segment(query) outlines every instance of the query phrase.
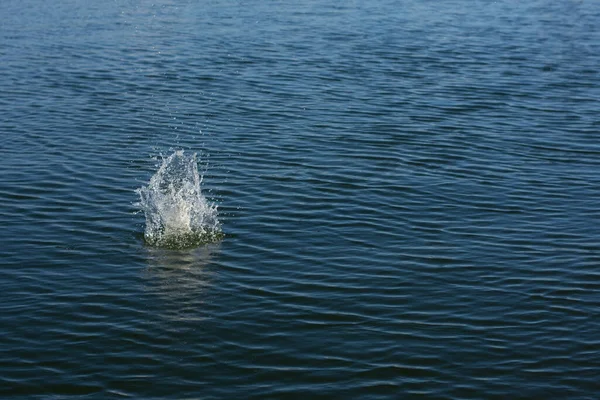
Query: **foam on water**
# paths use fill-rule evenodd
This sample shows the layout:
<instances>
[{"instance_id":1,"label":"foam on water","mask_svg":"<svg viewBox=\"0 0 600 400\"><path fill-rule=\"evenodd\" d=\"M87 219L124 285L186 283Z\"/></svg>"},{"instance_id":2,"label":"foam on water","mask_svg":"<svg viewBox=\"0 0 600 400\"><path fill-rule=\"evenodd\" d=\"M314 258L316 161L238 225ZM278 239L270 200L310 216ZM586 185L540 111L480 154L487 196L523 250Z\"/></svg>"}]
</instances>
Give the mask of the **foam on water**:
<instances>
[{"instance_id":1,"label":"foam on water","mask_svg":"<svg viewBox=\"0 0 600 400\"><path fill-rule=\"evenodd\" d=\"M216 241L222 236L220 224L218 218L217 206L209 202L201 193L202 178L198 172L196 154L186 155L183 150L179 150L162 160L162 164L146 186L136 189L140 196L140 201L139 205L145 214L146 224L144 238L149 245L160 247L177 248L193 247L204 243Z\"/></svg>"}]
</instances>

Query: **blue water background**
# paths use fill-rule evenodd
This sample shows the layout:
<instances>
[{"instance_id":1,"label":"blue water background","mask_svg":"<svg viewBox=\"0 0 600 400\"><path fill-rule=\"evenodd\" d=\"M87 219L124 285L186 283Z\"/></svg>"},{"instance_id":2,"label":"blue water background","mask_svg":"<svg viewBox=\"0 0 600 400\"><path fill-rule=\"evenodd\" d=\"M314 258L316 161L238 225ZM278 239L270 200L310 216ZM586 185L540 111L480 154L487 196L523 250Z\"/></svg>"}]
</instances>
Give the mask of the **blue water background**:
<instances>
[{"instance_id":1,"label":"blue water background","mask_svg":"<svg viewBox=\"0 0 600 400\"><path fill-rule=\"evenodd\" d=\"M2 398L223 398L547 398L593 399L600 391L600 3L593 1L319 1L75 1L3 0L0 4L0 392ZM199 155L205 196L217 203L225 237L217 243L180 251L150 248L143 243L144 220L135 191L149 180L163 156L179 148Z\"/></svg>"}]
</instances>

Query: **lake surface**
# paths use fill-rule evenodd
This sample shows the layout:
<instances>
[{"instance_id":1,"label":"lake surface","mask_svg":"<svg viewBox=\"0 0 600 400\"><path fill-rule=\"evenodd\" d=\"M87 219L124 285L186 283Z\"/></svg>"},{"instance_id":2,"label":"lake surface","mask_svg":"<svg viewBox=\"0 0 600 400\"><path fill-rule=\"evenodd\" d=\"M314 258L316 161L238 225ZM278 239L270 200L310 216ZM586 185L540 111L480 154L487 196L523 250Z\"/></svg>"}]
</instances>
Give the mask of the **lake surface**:
<instances>
[{"instance_id":1,"label":"lake surface","mask_svg":"<svg viewBox=\"0 0 600 400\"><path fill-rule=\"evenodd\" d=\"M600 391L600 2L590 1L347 1L254 2L238 1L77 1L3 0L0 7L0 398L199 398L203 399L334 398L388 399L417 397L455 399L495 398L596 399ZM144 241L145 220L136 190L146 185L163 160L178 149L197 156L204 197L217 206L223 237L197 247L177 250L152 247Z\"/></svg>"}]
</instances>

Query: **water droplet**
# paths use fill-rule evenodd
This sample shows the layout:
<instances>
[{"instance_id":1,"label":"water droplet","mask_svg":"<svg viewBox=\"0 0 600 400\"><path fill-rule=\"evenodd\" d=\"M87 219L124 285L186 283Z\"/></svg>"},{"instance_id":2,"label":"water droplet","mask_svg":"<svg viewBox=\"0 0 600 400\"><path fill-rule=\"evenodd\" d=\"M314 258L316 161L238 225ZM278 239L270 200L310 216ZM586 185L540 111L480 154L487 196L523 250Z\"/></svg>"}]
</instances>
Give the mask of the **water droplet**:
<instances>
[{"instance_id":1,"label":"water droplet","mask_svg":"<svg viewBox=\"0 0 600 400\"><path fill-rule=\"evenodd\" d=\"M206 199L201 192L202 178L199 174L197 165L196 154L186 155L183 150L178 150L168 157L162 160L162 164L146 186L136 189L140 197L139 205L145 214L146 224L144 237L147 243L153 246L175 248L193 247L201 244L218 240L222 237L221 227L218 218L217 206Z\"/></svg>"}]
</instances>

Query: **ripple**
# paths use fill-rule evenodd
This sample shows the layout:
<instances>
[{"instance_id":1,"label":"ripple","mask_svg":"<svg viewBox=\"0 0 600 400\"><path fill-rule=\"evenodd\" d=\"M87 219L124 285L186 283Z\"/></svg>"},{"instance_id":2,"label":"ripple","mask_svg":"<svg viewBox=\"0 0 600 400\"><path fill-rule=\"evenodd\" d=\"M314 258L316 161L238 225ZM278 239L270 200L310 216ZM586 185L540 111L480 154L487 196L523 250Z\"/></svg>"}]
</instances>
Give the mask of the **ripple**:
<instances>
[{"instance_id":1,"label":"ripple","mask_svg":"<svg viewBox=\"0 0 600 400\"><path fill-rule=\"evenodd\" d=\"M384 0L361 4L275 4L237 8L219 1L200 7L193 4L82 4L40 8L37 0L2 1L0 88L0 150L0 267L0 363L3 367L0 397L37 398L77 396L155 398L190 397L214 398L347 397L384 398L421 396L446 398L523 397L595 398L597 388L598 309L599 193L597 128L599 13L593 2L468 5L460 0L443 5L414 1L400 5ZM200 154L204 196L217 205L225 236L216 243L178 250L144 247L144 216L136 211L136 189L148 182L162 157L178 149Z\"/></svg>"}]
</instances>

